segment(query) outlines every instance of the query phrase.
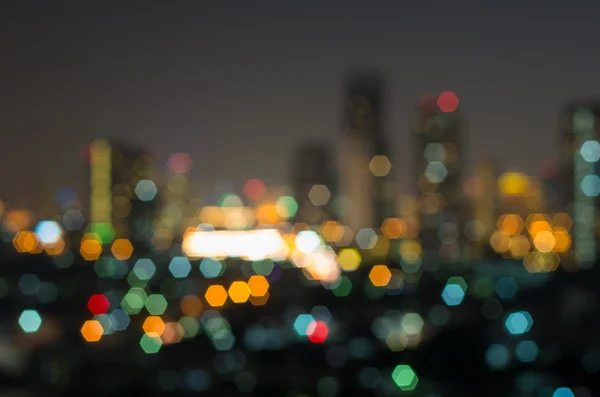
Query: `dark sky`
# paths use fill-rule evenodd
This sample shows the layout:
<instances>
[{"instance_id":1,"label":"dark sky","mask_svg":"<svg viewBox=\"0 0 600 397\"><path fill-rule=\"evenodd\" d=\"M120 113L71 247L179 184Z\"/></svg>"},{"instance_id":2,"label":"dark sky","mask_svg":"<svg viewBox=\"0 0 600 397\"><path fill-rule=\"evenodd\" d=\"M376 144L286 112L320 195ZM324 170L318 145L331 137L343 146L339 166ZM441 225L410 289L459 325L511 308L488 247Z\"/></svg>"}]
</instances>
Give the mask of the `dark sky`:
<instances>
[{"instance_id":1,"label":"dark sky","mask_svg":"<svg viewBox=\"0 0 600 397\"><path fill-rule=\"evenodd\" d=\"M234 1L47 1L5 0L0 7L0 129L2 136L0 147L0 197L8 197L28 185L74 186L83 189L84 173L77 150L96 136L117 135L156 147L162 154L187 150L194 159L192 178L199 181L233 180L236 184L248 177L260 177L278 183L287 181L291 153L297 144L309 139L324 139L333 143L339 135L342 75L350 66L381 68L390 77L389 132L393 146L393 162L401 190L410 189L411 158L410 117L414 104L423 93L453 90L458 94L469 125L467 152L470 165L492 154L508 169L534 172L542 159L557 157L557 117L562 106L571 99L600 95L600 2L543 0L403 1L246 0Z\"/></svg>"}]
</instances>

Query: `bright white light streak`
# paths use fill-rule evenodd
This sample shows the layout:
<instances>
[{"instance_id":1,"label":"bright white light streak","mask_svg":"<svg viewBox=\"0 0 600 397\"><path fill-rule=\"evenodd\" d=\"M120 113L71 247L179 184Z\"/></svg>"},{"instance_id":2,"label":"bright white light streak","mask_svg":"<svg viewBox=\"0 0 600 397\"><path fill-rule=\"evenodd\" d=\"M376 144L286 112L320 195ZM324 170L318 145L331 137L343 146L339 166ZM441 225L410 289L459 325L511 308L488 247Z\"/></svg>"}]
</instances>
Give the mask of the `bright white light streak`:
<instances>
[{"instance_id":1,"label":"bright white light streak","mask_svg":"<svg viewBox=\"0 0 600 397\"><path fill-rule=\"evenodd\" d=\"M316 232L312 231L300 231L297 235L295 241L296 249L303 253L309 253L314 252L318 249L321 244L321 240L319 236Z\"/></svg>"},{"instance_id":2,"label":"bright white light streak","mask_svg":"<svg viewBox=\"0 0 600 397\"><path fill-rule=\"evenodd\" d=\"M182 248L185 255L193 258L210 257L217 258L232 257L250 260L277 259L286 259L288 251L287 246L280 233L274 229L261 229L263 230L243 231L197 231L186 234L184 240Z\"/></svg>"}]
</instances>

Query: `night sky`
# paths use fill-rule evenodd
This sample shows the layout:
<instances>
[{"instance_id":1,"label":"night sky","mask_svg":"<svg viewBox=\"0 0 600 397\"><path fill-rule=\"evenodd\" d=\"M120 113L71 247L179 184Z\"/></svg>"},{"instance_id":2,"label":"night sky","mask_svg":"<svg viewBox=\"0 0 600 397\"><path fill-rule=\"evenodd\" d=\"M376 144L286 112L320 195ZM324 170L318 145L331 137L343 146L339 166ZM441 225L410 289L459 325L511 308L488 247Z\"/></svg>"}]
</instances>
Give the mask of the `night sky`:
<instances>
[{"instance_id":1,"label":"night sky","mask_svg":"<svg viewBox=\"0 0 600 397\"><path fill-rule=\"evenodd\" d=\"M192 180L209 183L227 179L237 184L249 177L260 177L276 183L287 183L293 147L306 140L323 139L333 144L340 134L342 75L351 67L379 68L389 76L388 133L392 143L394 168L401 191L410 189L412 159L410 117L414 104L423 93L456 90L468 123L468 165L493 155L505 169L535 173L540 161L558 155L558 112L571 99L600 96L600 2L542 0L416 1L256 1L45 1L5 0L0 7L0 82L0 164L1 170L0 197L10 198L33 186L73 186L83 192L85 177L77 151L96 136L122 136L131 141L152 146L164 155L177 151L189 151L194 161Z\"/></svg>"}]
</instances>

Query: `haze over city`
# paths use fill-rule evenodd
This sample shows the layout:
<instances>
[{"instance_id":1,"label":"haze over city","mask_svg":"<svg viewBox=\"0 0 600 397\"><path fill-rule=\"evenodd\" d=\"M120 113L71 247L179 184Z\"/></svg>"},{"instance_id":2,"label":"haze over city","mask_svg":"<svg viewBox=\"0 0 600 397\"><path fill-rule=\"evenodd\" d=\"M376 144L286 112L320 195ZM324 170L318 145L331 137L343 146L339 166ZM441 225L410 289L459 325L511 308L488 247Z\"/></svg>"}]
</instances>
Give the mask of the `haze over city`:
<instances>
[{"instance_id":1,"label":"haze over city","mask_svg":"<svg viewBox=\"0 0 600 397\"><path fill-rule=\"evenodd\" d=\"M593 19L600 7L595 1L574 1L568 7L558 1L524 3L514 0L499 3L470 1L413 3L375 2L366 7L356 2L232 2L175 6L147 1L143 5L118 2L69 2L54 5L38 1L10 1L2 13L2 46L5 60L0 69L5 78L0 97L0 124L4 140L0 152L0 167L5 170L0 197L10 198L31 185L72 186L85 193L84 169L78 159L79 150L96 136L121 136L131 141L153 147L166 158L170 152L187 151L195 162L189 179L208 184L225 179L239 185L248 178L259 177L277 183L288 183L292 149L304 140L325 139L334 145L340 137L343 74L355 67L381 69L389 78L386 131L391 141L391 156L400 191L412 191L413 136L410 124L415 104L423 94L452 90L458 94L467 123L467 163L471 166L487 156L496 157L501 168L535 173L541 161L557 157L558 113L570 99L591 97L598 85L597 71L600 67L600 56L594 50L600 29ZM239 158L249 160L239 168Z\"/></svg>"}]
</instances>

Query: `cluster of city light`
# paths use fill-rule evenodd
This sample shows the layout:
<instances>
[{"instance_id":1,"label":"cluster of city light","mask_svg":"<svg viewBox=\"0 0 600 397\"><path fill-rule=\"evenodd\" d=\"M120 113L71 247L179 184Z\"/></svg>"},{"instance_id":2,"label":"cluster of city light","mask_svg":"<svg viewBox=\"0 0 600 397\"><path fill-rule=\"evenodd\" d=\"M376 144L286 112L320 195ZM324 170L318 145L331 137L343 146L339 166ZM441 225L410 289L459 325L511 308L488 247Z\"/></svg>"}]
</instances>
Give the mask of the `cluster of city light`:
<instances>
[{"instance_id":1,"label":"cluster of city light","mask_svg":"<svg viewBox=\"0 0 600 397\"><path fill-rule=\"evenodd\" d=\"M45 220L38 223L33 231L27 230L18 231L13 238L13 244L16 250L21 253L38 254L44 252L50 255L60 255L63 251L65 247L65 242L63 238L63 230L56 221Z\"/></svg>"},{"instance_id":2,"label":"cluster of city light","mask_svg":"<svg viewBox=\"0 0 600 397\"><path fill-rule=\"evenodd\" d=\"M498 229L493 233L490 239L490 245L498 253L510 258L522 259L527 270L531 272L546 272L556 270L560 260L559 254L563 254L569 251L571 244L570 230L572 223L570 216L565 213L556 213L552 218L545 214L529 214L525 220L518 214L504 214L499 217L497 225Z\"/></svg>"},{"instance_id":3,"label":"cluster of city light","mask_svg":"<svg viewBox=\"0 0 600 397\"><path fill-rule=\"evenodd\" d=\"M411 349L415 348L421 343L425 324L423 319L419 313L411 312L405 313L395 310L388 310L380 317L376 318L372 324L371 329L375 337L379 339L386 347L392 351L402 351L406 349Z\"/></svg>"}]
</instances>

